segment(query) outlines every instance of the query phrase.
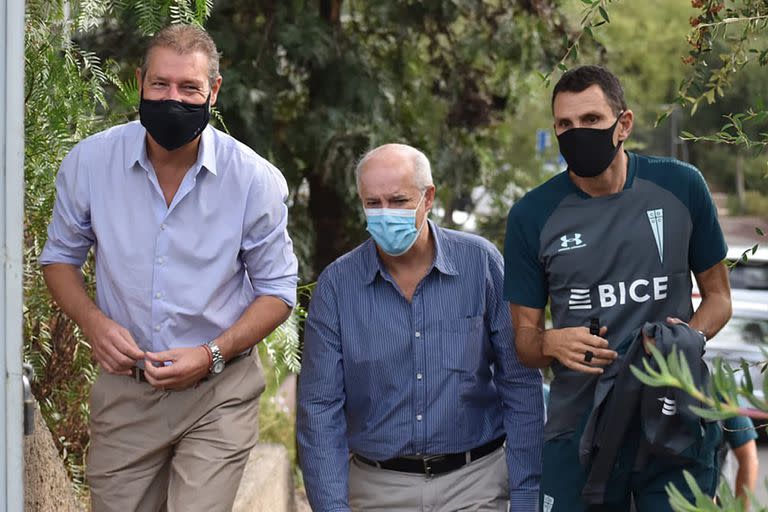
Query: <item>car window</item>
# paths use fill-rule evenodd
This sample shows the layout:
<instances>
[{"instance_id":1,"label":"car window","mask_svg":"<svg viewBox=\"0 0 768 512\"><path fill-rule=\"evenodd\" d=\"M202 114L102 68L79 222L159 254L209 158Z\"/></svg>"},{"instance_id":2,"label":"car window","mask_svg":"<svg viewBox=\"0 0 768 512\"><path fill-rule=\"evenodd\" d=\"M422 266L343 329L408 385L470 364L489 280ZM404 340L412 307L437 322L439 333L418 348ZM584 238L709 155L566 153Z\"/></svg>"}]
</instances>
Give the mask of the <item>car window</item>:
<instances>
[{"instance_id":1,"label":"car window","mask_svg":"<svg viewBox=\"0 0 768 512\"><path fill-rule=\"evenodd\" d=\"M768 345L768 320L740 317L733 317L723 329L717 334L716 338L719 343L725 343L759 345Z\"/></svg>"},{"instance_id":2,"label":"car window","mask_svg":"<svg viewBox=\"0 0 768 512\"><path fill-rule=\"evenodd\" d=\"M768 290L768 265L750 265L738 264L730 270L730 283L732 288L737 289L755 289Z\"/></svg>"}]
</instances>

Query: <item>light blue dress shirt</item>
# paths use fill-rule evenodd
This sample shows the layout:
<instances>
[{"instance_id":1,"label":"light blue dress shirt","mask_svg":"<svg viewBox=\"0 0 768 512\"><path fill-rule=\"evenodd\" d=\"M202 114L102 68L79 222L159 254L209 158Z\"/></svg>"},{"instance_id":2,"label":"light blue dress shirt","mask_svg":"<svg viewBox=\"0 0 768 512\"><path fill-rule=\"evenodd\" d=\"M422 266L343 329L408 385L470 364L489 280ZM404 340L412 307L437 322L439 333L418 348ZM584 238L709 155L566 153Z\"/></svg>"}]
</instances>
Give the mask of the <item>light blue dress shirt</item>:
<instances>
[{"instance_id":1,"label":"light blue dress shirt","mask_svg":"<svg viewBox=\"0 0 768 512\"><path fill-rule=\"evenodd\" d=\"M96 301L103 312L130 332L142 350L154 351L197 346L217 337L237 320L256 297L274 295L293 307L297 280L297 262L287 230L287 185L279 170L246 146L209 125L203 132L196 162L187 172L169 207L166 202L146 150L146 131L138 121L111 128L79 142L62 162L56 181L57 196L45 246L40 258L40 264L65 263L81 267L92 245L95 251Z\"/></svg>"},{"instance_id":2,"label":"light blue dress shirt","mask_svg":"<svg viewBox=\"0 0 768 512\"><path fill-rule=\"evenodd\" d=\"M481 237L439 228L430 221L429 226L437 250L432 268L418 285L409 304L381 262L372 239L337 260L322 273L314 290L305 330L305 340L298 394L298 439L306 489L313 510L320 512L348 511L348 458L350 452L378 461L403 456L461 453L505 435L512 510L530 512L537 509L541 468L543 409L541 373L521 365L514 350L512 325L507 303L503 299L503 260L497 249Z\"/></svg>"}]
</instances>

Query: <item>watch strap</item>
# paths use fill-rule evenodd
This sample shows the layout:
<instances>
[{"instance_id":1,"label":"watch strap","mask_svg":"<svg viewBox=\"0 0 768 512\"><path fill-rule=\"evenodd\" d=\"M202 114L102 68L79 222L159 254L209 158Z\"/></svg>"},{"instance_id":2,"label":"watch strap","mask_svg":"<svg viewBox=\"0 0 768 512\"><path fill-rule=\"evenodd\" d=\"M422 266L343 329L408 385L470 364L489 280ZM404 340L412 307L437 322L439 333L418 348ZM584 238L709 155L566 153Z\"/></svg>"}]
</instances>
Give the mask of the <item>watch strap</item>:
<instances>
[{"instance_id":1,"label":"watch strap","mask_svg":"<svg viewBox=\"0 0 768 512\"><path fill-rule=\"evenodd\" d=\"M212 362L208 372L214 373L215 368L219 367L223 368L225 361L218 346L213 339L206 344L211 353ZM215 372L216 374L221 372Z\"/></svg>"}]
</instances>

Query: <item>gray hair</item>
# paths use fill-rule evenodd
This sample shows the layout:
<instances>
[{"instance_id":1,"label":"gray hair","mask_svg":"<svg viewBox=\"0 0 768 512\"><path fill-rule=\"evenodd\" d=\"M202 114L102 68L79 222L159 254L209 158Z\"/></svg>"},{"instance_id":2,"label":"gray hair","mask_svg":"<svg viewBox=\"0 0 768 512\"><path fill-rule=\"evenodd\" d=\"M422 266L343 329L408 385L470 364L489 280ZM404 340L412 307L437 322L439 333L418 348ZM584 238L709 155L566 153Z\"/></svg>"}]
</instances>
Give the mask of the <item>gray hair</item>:
<instances>
[{"instance_id":1,"label":"gray hair","mask_svg":"<svg viewBox=\"0 0 768 512\"><path fill-rule=\"evenodd\" d=\"M141 66L141 76L143 81L147 71L150 52L157 47L169 48L182 55L199 52L206 56L208 60L208 74L209 84L212 88L219 75L219 55L214 41L204 29L195 25L175 24L166 27L155 34L149 41L146 48Z\"/></svg>"},{"instance_id":2,"label":"gray hair","mask_svg":"<svg viewBox=\"0 0 768 512\"><path fill-rule=\"evenodd\" d=\"M433 186L433 182L430 162L423 152L411 146L403 144L392 143L380 146L369 151L359 160L355 168L355 176L357 189L360 190L360 176L362 168L368 160L378 152L384 149L394 149L406 156L410 157L412 162L414 173L414 180L416 185L421 192L424 192L429 186Z\"/></svg>"}]
</instances>

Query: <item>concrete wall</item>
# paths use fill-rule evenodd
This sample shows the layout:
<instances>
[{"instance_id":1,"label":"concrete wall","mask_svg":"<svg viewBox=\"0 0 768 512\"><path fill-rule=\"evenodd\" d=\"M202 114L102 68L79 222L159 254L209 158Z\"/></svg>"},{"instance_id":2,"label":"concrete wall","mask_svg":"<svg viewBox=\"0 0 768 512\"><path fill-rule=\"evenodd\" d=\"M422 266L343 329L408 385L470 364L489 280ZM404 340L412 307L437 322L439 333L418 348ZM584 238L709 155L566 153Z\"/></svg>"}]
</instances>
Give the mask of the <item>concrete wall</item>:
<instances>
[{"instance_id":1,"label":"concrete wall","mask_svg":"<svg viewBox=\"0 0 768 512\"><path fill-rule=\"evenodd\" d=\"M294 488L291 464L285 447L281 445L258 444L251 452L241 482L232 512L294 512L295 508L294 499Z\"/></svg>"}]
</instances>

